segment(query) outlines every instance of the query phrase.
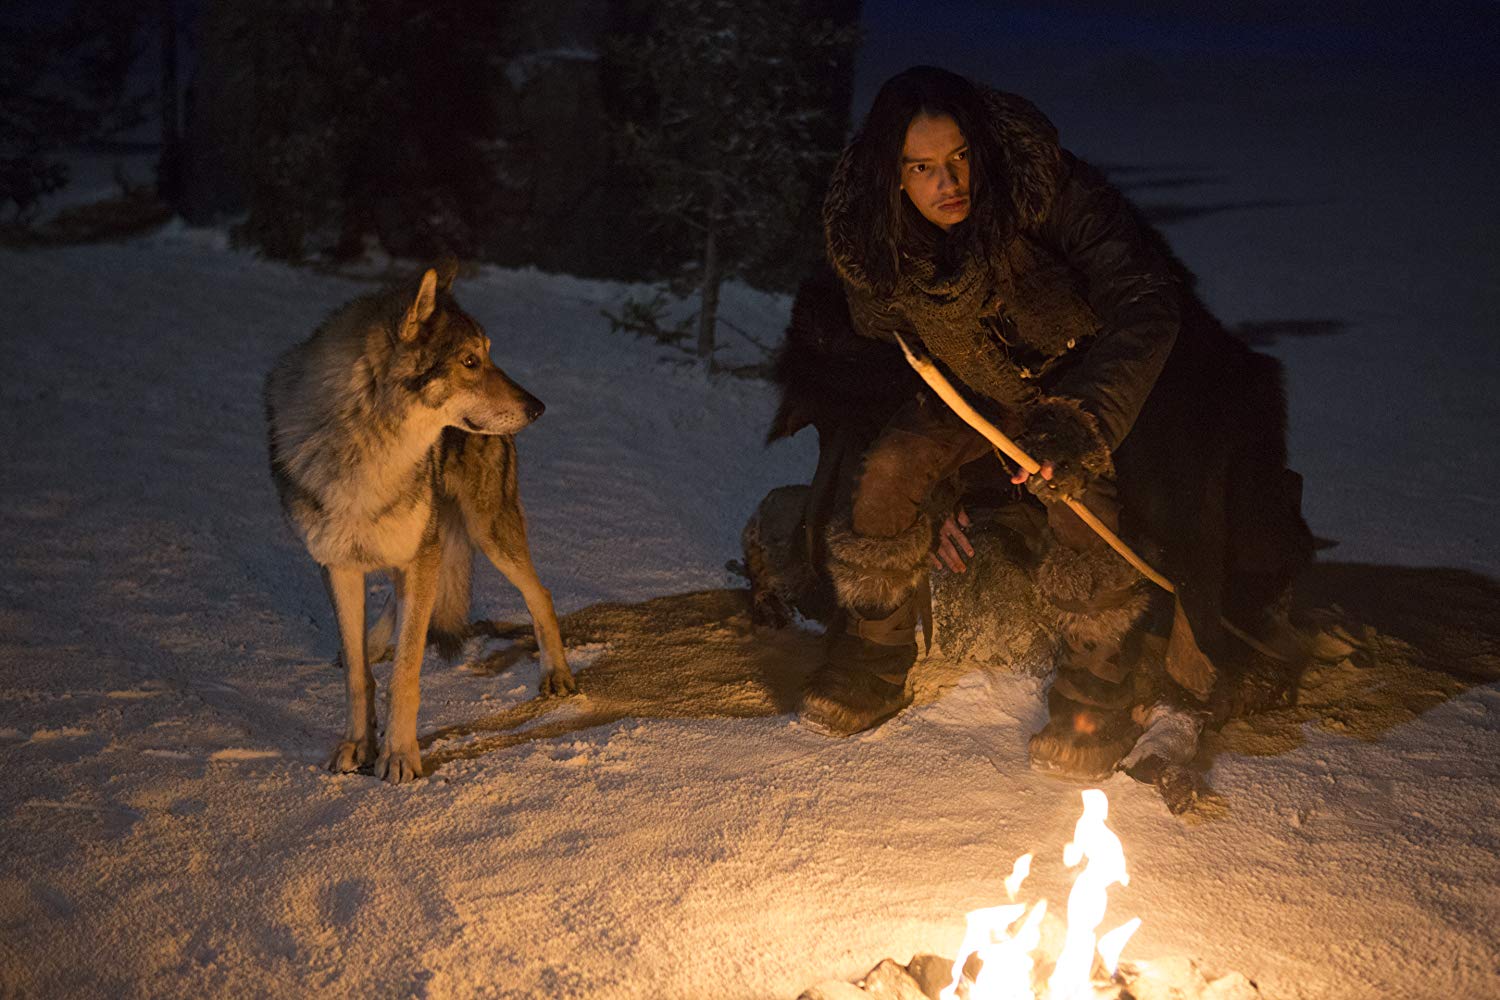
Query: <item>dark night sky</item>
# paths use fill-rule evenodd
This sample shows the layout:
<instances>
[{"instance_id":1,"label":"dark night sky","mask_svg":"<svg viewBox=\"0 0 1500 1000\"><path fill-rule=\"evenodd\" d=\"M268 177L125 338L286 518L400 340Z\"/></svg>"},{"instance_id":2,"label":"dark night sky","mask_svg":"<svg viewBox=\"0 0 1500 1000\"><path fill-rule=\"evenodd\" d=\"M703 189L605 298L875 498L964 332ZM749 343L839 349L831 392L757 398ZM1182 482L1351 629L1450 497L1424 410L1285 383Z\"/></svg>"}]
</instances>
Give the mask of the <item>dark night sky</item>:
<instances>
[{"instance_id":1,"label":"dark night sky","mask_svg":"<svg viewBox=\"0 0 1500 1000\"><path fill-rule=\"evenodd\" d=\"M1386 65L1450 86L1467 78L1492 87L1500 71L1500 3L1375 4L1350 0L1318 3L1207 4L1190 0L1140 2L1004 3L981 0L864 0L865 45L861 53L855 100L857 113L862 113L883 79L914 63L931 62L979 77L1005 88L1005 54L1023 50L1075 49L1168 62L1181 59L1290 61L1313 64L1320 60L1360 61Z\"/></svg>"},{"instance_id":2,"label":"dark night sky","mask_svg":"<svg viewBox=\"0 0 1500 1000\"><path fill-rule=\"evenodd\" d=\"M856 116L862 114L882 80L911 65L932 62L1007 88L1005 61L1016 52L1074 51L1164 62L1216 59L1315 63L1319 60L1362 61L1387 66L1448 88L1466 81L1493 90L1500 77L1500 4L1491 0L1439 0L1433 3L1372 3L1367 0L1325 0L1321 2L1204 3L1200 0L1075 0L1066 3L1000 2L996 0L863 0L864 43L859 58L855 95ZM35 22L57 18L68 7L53 0L2 0L0 22ZM146 44L137 76L145 87L155 84L155 44ZM180 19L189 25L203 0L176 0ZM184 69L191 65L191 37L184 38Z\"/></svg>"}]
</instances>

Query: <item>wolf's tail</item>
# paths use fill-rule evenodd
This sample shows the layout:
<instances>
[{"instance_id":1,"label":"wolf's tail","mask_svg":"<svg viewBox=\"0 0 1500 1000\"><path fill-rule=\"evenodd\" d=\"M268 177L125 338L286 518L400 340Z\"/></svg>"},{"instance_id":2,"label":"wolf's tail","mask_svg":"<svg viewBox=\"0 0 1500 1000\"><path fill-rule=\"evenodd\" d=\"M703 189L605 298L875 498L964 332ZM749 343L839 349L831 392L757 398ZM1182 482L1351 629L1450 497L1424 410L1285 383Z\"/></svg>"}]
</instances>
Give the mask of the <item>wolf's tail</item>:
<instances>
[{"instance_id":1,"label":"wolf's tail","mask_svg":"<svg viewBox=\"0 0 1500 1000\"><path fill-rule=\"evenodd\" d=\"M471 596L471 582L474 551L457 505L450 505L440 515L440 543L442 548L437 595L429 630L429 641L436 644L444 657L451 660L457 655L463 643L471 635L468 620Z\"/></svg>"},{"instance_id":2,"label":"wolf's tail","mask_svg":"<svg viewBox=\"0 0 1500 1000\"><path fill-rule=\"evenodd\" d=\"M367 632L366 639L366 661L371 664L389 659L393 655L394 649L392 642L395 630L397 611L397 601L394 594L390 593L377 619Z\"/></svg>"}]
</instances>

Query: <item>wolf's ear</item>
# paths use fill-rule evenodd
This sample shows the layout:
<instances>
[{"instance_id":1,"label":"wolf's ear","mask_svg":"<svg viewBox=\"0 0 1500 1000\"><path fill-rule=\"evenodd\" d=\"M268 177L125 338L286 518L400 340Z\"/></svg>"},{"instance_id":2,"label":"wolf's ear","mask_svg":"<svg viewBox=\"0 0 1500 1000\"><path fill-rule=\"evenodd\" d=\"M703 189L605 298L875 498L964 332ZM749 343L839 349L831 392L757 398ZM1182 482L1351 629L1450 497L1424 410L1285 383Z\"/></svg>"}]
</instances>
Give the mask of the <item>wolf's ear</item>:
<instances>
[{"instance_id":1,"label":"wolf's ear","mask_svg":"<svg viewBox=\"0 0 1500 1000\"><path fill-rule=\"evenodd\" d=\"M445 254L437 260L434 266L438 276L438 290L445 293L449 293L459 270L459 263L456 257L450 254Z\"/></svg>"},{"instance_id":2,"label":"wolf's ear","mask_svg":"<svg viewBox=\"0 0 1500 1000\"><path fill-rule=\"evenodd\" d=\"M438 279L436 271L430 268L424 274L414 301L405 314L399 334L400 339L404 342L410 342L416 339L420 332L423 323L430 319L435 310Z\"/></svg>"}]
</instances>

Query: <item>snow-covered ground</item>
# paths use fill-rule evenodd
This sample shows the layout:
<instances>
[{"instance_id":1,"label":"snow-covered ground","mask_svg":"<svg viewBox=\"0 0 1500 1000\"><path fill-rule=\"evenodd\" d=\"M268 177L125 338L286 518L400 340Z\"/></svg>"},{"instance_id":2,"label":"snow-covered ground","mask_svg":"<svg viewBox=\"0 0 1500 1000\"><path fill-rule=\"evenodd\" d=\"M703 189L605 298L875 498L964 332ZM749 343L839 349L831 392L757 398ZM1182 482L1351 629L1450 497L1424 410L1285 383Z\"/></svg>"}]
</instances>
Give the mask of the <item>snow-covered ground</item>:
<instances>
[{"instance_id":1,"label":"snow-covered ground","mask_svg":"<svg viewBox=\"0 0 1500 1000\"><path fill-rule=\"evenodd\" d=\"M264 262L228 248L222 234L178 228L125 244L0 253L0 459L0 761L0 994L22 996L788 997L826 977L853 978L883 957L956 951L966 910L998 901L1012 857L1038 850L1037 886L1059 902L1067 882L1056 857L1078 814L1077 789L1028 772L1023 744L1044 714L1037 680L975 671L874 733L835 743L804 730L784 710L787 682L817 651L809 635L756 641L725 594L641 601L738 585L725 569L744 519L767 488L808 476L811 441L759 448L774 398L762 382L706 377L656 345L611 332L599 312L642 290L566 277L487 269L460 282L459 298L489 328L498 363L549 406L519 440L533 552L562 614L583 696L531 704L538 666L497 640L471 642L458 666L427 660L421 721L432 777L402 788L320 770L343 712L334 622L313 566L282 524L266 470L259 385L272 358L365 284ZM1170 816L1154 791L1119 777L1106 785L1133 873L1110 912L1146 918L1125 956L1183 955L1250 976L1273 998L1500 996L1500 662L1500 547L1491 533L1500 485L1492 459L1500 370L1494 108L1471 89L1440 98L1407 92L1402 78L1278 63L1276 76L1101 64L1069 74L1017 57L1007 74L966 66L1039 101L1075 150L1109 165L1138 201L1154 207L1212 305L1231 323L1303 324L1268 347L1288 364L1295 465L1307 475L1307 514L1317 534L1340 542L1316 589L1380 630L1378 665L1327 673L1324 688L1368 699L1394 684L1388 704L1351 721L1325 700L1315 718L1225 734L1209 774L1220 808L1189 823ZM734 289L727 315L763 341L777 338L787 302ZM525 608L492 570L479 575L477 612L520 621Z\"/></svg>"}]
</instances>

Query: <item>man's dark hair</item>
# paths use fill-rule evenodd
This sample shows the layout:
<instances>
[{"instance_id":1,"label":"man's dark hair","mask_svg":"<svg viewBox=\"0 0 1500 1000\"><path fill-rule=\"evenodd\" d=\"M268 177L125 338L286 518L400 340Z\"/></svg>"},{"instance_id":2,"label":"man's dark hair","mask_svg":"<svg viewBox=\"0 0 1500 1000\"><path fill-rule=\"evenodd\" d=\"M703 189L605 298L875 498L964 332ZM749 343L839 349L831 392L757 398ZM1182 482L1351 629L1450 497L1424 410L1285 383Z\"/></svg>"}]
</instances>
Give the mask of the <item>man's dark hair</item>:
<instances>
[{"instance_id":1,"label":"man's dark hair","mask_svg":"<svg viewBox=\"0 0 1500 1000\"><path fill-rule=\"evenodd\" d=\"M995 243L1009 238L1015 228L1014 210L1009 203L1005 156L993 128L987 125L985 101L979 88L960 75L932 66L916 66L891 78L881 87L866 118L850 143L848 167L854 193L862 209L851 220L856 253L874 291L889 295L897 284L902 253L931 253L939 245L947 251L944 256L977 253L986 260ZM945 241L937 239L938 229L925 220L900 190L901 155L910 121L919 115L951 115L968 144L970 171L970 213L964 221L953 227Z\"/></svg>"}]
</instances>

